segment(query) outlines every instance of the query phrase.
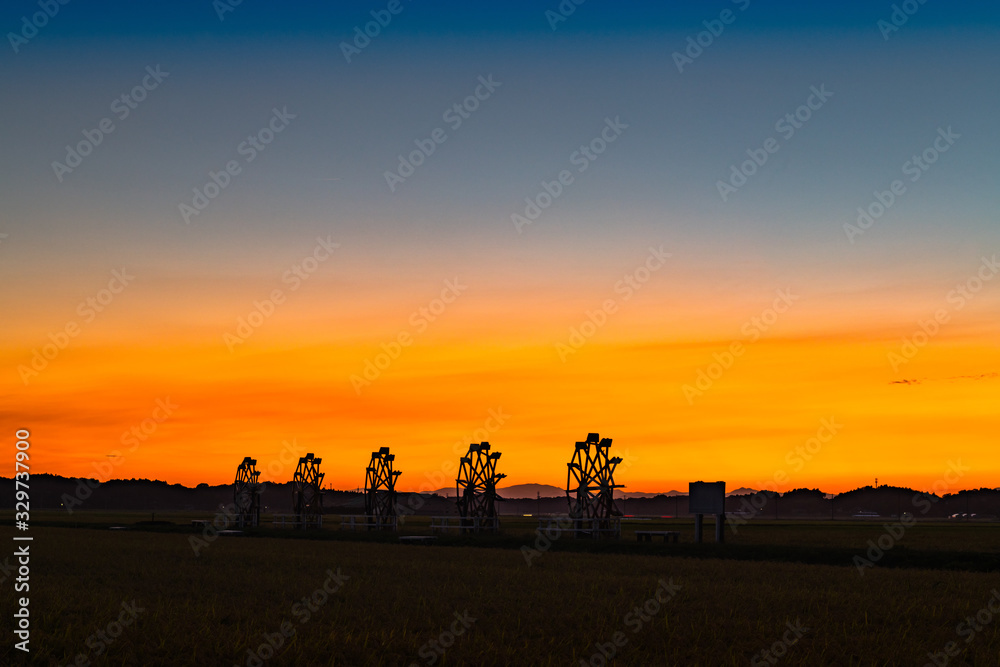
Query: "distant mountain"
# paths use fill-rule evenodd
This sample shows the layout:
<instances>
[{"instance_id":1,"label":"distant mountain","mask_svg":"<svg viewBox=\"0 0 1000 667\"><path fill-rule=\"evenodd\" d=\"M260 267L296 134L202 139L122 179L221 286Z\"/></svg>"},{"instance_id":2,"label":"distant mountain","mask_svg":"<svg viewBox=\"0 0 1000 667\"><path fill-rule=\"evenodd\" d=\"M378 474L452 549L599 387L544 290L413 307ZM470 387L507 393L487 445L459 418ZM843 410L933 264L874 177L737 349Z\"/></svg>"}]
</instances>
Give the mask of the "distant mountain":
<instances>
[{"instance_id":1,"label":"distant mountain","mask_svg":"<svg viewBox=\"0 0 1000 667\"><path fill-rule=\"evenodd\" d=\"M500 495L506 498L535 498L540 496L542 498L565 498L565 489L550 485L529 483L509 486L499 489Z\"/></svg>"},{"instance_id":2,"label":"distant mountain","mask_svg":"<svg viewBox=\"0 0 1000 667\"><path fill-rule=\"evenodd\" d=\"M614 498L653 498L659 496L664 496L687 495L674 490L667 492L628 492L616 490L614 493Z\"/></svg>"},{"instance_id":3,"label":"distant mountain","mask_svg":"<svg viewBox=\"0 0 1000 667\"><path fill-rule=\"evenodd\" d=\"M755 494L759 491L748 487L742 487L727 493L727 496Z\"/></svg>"},{"instance_id":4,"label":"distant mountain","mask_svg":"<svg viewBox=\"0 0 1000 667\"><path fill-rule=\"evenodd\" d=\"M67 516L77 511L142 511L154 513L158 519L161 512L176 511L205 513L210 516L233 502L233 484L210 485L202 482L193 488L161 481L144 479L83 480L36 472L32 477L31 501L33 507L65 511ZM832 496L817 489L797 489L777 496L769 492L763 492L763 515L789 519L810 516L829 518L853 518L862 511L888 518L897 515L917 492L928 503L926 517L960 520L997 520L1000 506L1000 490L986 488L961 490L941 496L886 485L874 490L870 485ZM554 485L524 484L499 489L506 500L499 510L508 515L565 514L568 509L564 490ZM619 507L628 514L641 516L688 515L683 492L672 491L653 498L639 496L653 493L635 492L625 500L618 500ZM364 510L363 497L360 493L326 488L323 492L323 508L329 514L357 514ZM261 504L264 513L292 513L292 484L268 482L261 487ZM418 513L428 516L454 515L456 508L453 500L424 498ZM0 509L14 510L15 480L0 476ZM728 512L745 511L744 501L737 494L754 493L753 489L743 487L731 492L726 507ZM410 508L413 494L400 492L399 503ZM439 490L454 497L454 489Z\"/></svg>"},{"instance_id":5,"label":"distant mountain","mask_svg":"<svg viewBox=\"0 0 1000 667\"><path fill-rule=\"evenodd\" d=\"M565 497L565 490L561 488L550 485L540 484L522 484L505 487L501 487L497 489L501 497L506 498L527 498L534 499L538 497L545 498ZM446 497L451 498L456 497L456 490L454 486L433 491L432 493Z\"/></svg>"},{"instance_id":6,"label":"distant mountain","mask_svg":"<svg viewBox=\"0 0 1000 667\"><path fill-rule=\"evenodd\" d=\"M530 483L497 488L501 497L513 499L520 498L534 499L538 497L545 498L565 498L565 489L551 485ZM686 493L674 490L667 492L632 492L615 490L614 495L615 499L628 498L653 498L657 496L668 496L687 495ZM436 490L431 493L450 498L455 497L456 491L454 487L449 487Z\"/></svg>"}]
</instances>

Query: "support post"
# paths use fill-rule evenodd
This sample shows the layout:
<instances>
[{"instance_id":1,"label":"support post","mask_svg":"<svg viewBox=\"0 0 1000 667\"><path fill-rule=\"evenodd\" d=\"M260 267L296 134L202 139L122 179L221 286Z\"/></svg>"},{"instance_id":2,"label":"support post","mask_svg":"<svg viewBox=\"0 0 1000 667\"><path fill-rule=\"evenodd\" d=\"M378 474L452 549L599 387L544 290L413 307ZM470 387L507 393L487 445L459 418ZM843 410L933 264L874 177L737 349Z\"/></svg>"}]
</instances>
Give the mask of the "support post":
<instances>
[{"instance_id":1,"label":"support post","mask_svg":"<svg viewBox=\"0 0 1000 667\"><path fill-rule=\"evenodd\" d=\"M704 515L699 513L695 515L695 543L701 543L702 541L703 519Z\"/></svg>"}]
</instances>

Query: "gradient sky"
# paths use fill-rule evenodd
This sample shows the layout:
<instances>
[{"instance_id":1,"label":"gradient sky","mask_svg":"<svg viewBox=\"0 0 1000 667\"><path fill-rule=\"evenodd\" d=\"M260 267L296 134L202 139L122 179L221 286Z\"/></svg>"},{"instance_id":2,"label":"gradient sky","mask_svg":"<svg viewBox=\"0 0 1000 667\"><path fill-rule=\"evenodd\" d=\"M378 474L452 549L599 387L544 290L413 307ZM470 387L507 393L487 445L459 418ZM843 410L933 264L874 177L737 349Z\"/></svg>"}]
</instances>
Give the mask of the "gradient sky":
<instances>
[{"instance_id":1,"label":"gradient sky","mask_svg":"<svg viewBox=\"0 0 1000 667\"><path fill-rule=\"evenodd\" d=\"M220 19L212 2L69 3L15 50L8 35L0 52L0 313L0 419L10 440L18 427L32 430L33 471L85 476L146 477L188 484L229 482L244 455L255 456L266 480L291 479L288 451L322 455L327 481L337 488L361 487L370 451L388 445L397 455L401 490L453 485L457 449L482 438L501 451L506 482L563 484L574 442L597 430L628 456L617 479L633 492L686 488L687 481L725 479L729 485L843 491L874 481L929 489L957 460L969 468L958 487L999 486L1000 283L984 260L1000 254L997 175L1000 171L1000 8L994 3L925 3L886 39L878 22L892 20L892 2L853 2L807 7L789 2L635 3L585 2L553 30L545 13L559 3L409 3L348 63L340 45L389 3L241 3ZM188 224L178 209L233 159L242 171ZM717 184L773 136L780 148L724 202ZM392 192L384 175L439 127L448 137ZM511 219L565 169L574 179L520 234ZM850 242L845 228L898 178L906 189L876 222ZM106 117L115 127L61 182L52 168ZM680 72L674 57L727 8L734 20ZM491 76L500 86L454 130L442 114ZM157 66L169 75L122 120L111 105ZM285 299L241 345L224 338L276 289ZM628 127L581 173L573 154L601 134L608 118ZM269 124L275 108L295 116L250 163L240 144ZM807 102L814 86L833 94L787 139L775 123ZM401 332L413 340L368 386L353 382ZM574 354L559 348L610 298L617 307ZM671 255L627 300L622 281L646 263L651 246ZM18 0L0 9L2 32L18 34L39 5ZM915 182L904 169L949 129L955 139ZM298 285L287 272L313 254L319 238L340 246ZM122 268L135 278L91 319L87 306ZM36 375L24 371L69 323L80 330ZM425 327L419 314L455 279L465 288ZM744 352L725 370L710 367L736 340ZM774 320L768 312L781 289L794 297ZM946 322L927 338L917 332L937 311ZM916 335L920 346L903 364L893 360ZM700 372L718 374L694 395ZM166 417L157 400L176 405Z\"/></svg>"}]
</instances>

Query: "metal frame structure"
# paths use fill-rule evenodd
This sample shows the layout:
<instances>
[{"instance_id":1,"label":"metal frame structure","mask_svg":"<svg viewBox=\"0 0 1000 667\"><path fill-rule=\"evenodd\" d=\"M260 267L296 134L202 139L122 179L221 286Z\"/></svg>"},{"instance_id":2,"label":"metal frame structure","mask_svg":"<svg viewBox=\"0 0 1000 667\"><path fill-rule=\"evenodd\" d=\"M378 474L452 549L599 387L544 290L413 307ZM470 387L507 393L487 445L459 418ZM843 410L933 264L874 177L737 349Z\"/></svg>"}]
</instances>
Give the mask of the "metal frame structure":
<instances>
[{"instance_id":1,"label":"metal frame structure","mask_svg":"<svg viewBox=\"0 0 1000 667\"><path fill-rule=\"evenodd\" d=\"M468 453L460 459L460 466L456 484L458 510L461 518L460 526L478 532L484 530L499 531L499 519L495 503L502 499L497 493L495 485L507 475L496 472L497 462L501 456L501 452L492 452L489 442L470 443Z\"/></svg>"},{"instance_id":2,"label":"metal frame structure","mask_svg":"<svg viewBox=\"0 0 1000 667\"><path fill-rule=\"evenodd\" d=\"M238 466L234 483L234 502L237 527L258 527L260 519L260 495L261 489L258 481L259 473L256 469L256 460L248 456Z\"/></svg>"},{"instance_id":3,"label":"metal frame structure","mask_svg":"<svg viewBox=\"0 0 1000 667\"><path fill-rule=\"evenodd\" d=\"M395 484L397 479L401 472L392 468L396 456L391 454L389 447L382 447L376 452L372 452L371 459L366 470L365 497L365 511L366 519L369 529L395 529L397 512Z\"/></svg>"},{"instance_id":4,"label":"metal frame structure","mask_svg":"<svg viewBox=\"0 0 1000 667\"><path fill-rule=\"evenodd\" d=\"M609 457L609 449L612 442L610 438L600 438L598 433L589 433L585 442L576 442L573 458L568 464L566 493L572 519L579 535L589 533L596 537L602 534L613 534L620 537L620 512L614 500L614 489L625 487L614 483L614 473L617 466L623 460L619 457Z\"/></svg>"},{"instance_id":5,"label":"metal frame structure","mask_svg":"<svg viewBox=\"0 0 1000 667\"><path fill-rule=\"evenodd\" d=\"M293 501L293 511L297 522L303 529L321 525L322 506L322 482L325 475L318 470L323 459L314 457L314 453L308 453L300 458L293 479L292 489Z\"/></svg>"}]
</instances>

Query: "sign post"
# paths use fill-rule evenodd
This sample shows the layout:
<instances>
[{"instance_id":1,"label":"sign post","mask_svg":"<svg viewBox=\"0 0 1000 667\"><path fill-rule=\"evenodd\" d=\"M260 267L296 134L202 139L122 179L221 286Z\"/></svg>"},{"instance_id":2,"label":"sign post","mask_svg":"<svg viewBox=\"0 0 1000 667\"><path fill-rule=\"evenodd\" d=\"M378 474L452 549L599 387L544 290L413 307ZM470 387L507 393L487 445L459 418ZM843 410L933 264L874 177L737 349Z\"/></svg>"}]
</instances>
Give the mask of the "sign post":
<instances>
[{"instance_id":1,"label":"sign post","mask_svg":"<svg viewBox=\"0 0 1000 667\"><path fill-rule=\"evenodd\" d=\"M718 544L724 542L725 502L725 481L707 482L689 482L689 512L695 514L695 543L701 543L703 530L703 518L705 514L715 514L715 539Z\"/></svg>"}]
</instances>

